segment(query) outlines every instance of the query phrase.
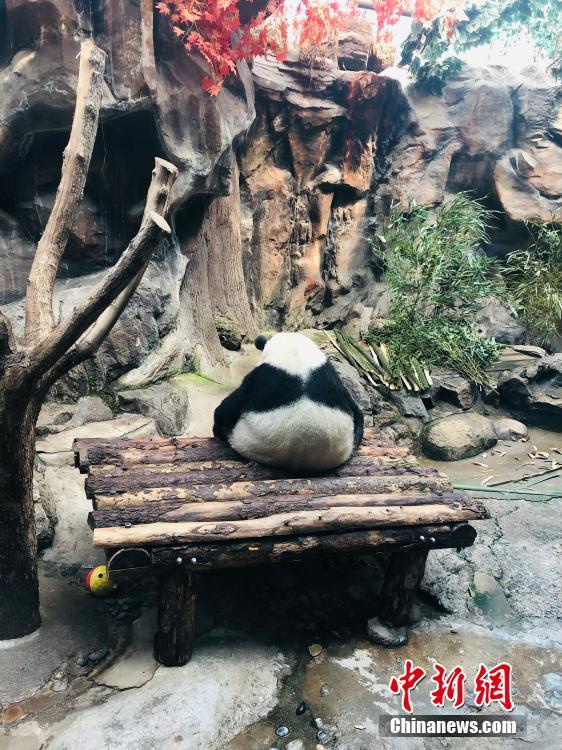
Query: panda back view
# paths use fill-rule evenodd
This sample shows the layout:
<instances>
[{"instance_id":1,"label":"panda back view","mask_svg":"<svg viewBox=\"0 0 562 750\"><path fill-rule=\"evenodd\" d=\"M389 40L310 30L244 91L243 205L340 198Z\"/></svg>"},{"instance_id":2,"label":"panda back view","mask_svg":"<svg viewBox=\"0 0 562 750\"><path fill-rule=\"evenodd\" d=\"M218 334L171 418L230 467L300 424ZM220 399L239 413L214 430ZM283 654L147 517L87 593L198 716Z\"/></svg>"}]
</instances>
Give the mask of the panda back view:
<instances>
[{"instance_id":1,"label":"panda back view","mask_svg":"<svg viewBox=\"0 0 562 750\"><path fill-rule=\"evenodd\" d=\"M266 465L286 468L295 471L318 472L337 467L349 459L353 451L361 441L363 432L363 415L323 352L307 337L298 333L278 333L266 342L265 337L257 337L256 346L264 351L257 367L247 375L242 384L216 408L214 418L214 434L225 441L242 456Z\"/></svg>"}]
</instances>

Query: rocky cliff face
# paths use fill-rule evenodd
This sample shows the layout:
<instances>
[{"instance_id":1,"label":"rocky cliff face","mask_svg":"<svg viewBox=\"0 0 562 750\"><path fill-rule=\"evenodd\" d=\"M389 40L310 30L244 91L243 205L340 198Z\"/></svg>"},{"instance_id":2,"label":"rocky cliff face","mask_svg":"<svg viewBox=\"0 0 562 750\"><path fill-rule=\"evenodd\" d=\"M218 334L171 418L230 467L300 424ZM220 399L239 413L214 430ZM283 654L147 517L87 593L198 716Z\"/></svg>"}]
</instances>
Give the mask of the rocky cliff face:
<instances>
[{"instance_id":1,"label":"rocky cliff face","mask_svg":"<svg viewBox=\"0 0 562 750\"><path fill-rule=\"evenodd\" d=\"M560 88L536 69L517 79L502 68L467 69L447 84L442 98L422 95L397 71L374 72L381 64L369 56L368 37L360 27L351 29L341 42L338 60L313 71L291 58L283 66L259 59L215 99L201 92L202 61L187 55L153 15L151 0L112 0L108 2L0 0L0 302L19 328L26 278L36 243L52 205L73 110L80 34L92 34L108 54L102 120L83 203L68 244L57 294L61 311L70 307L118 256L137 226L154 156L165 156L181 169L173 194L174 239L155 258L140 289L96 359L63 387L82 392L103 388L117 379L126 385L137 385L189 367L227 378L228 363L221 345L225 328L247 337L260 327L334 326L358 317L363 323L384 311L384 289L370 265L369 240L392 199L436 204L453 192L470 188L502 212L494 239L499 253L510 245L525 220L562 218L562 113Z\"/></svg>"},{"instance_id":2,"label":"rocky cliff face","mask_svg":"<svg viewBox=\"0 0 562 750\"><path fill-rule=\"evenodd\" d=\"M419 93L401 70L388 70L380 75L368 72L348 72L332 67L311 73L294 61L280 67L260 60L253 67L258 114L242 149L243 200L247 218L247 276L253 304L269 325L314 324L329 327L353 316L374 316L384 311L383 290L370 269L368 241L391 201L436 205L459 190L470 190L500 212L493 238L497 253L505 252L519 236L524 221L562 219L562 88L536 68L517 78L503 68L466 68L446 85L442 98Z\"/></svg>"}]
</instances>

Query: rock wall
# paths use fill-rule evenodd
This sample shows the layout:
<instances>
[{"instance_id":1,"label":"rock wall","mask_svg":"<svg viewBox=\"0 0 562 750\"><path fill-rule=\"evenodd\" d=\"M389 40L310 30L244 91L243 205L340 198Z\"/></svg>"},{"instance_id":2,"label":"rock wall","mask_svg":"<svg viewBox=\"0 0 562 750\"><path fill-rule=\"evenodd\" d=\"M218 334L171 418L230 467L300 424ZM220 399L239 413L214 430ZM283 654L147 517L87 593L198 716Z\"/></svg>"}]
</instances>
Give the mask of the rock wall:
<instances>
[{"instance_id":1,"label":"rock wall","mask_svg":"<svg viewBox=\"0 0 562 750\"><path fill-rule=\"evenodd\" d=\"M562 218L562 123L561 88L535 68L516 78L502 68L466 69L448 83L441 98L419 94L400 70L375 73L382 65L369 54L369 34L359 26L343 36L338 55L315 71L291 57L282 66L259 58L214 99L201 91L204 62L188 55L154 15L151 0L74 1L68 0L0 0L0 303L21 331L22 299L34 249L52 205L72 116L81 36L89 33L108 54L100 129L83 202L65 253L57 290L57 310L67 311L119 255L138 225L154 156L164 156L181 169L172 198L173 239L155 257L139 290L97 357L57 388L59 393L83 394L113 384L136 386L191 367L227 380L229 363L220 342L251 336L260 327L364 325L385 311L384 288L370 262L369 240L393 199L435 205L455 191L471 189L500 211L494 242L497 252L505 252L520 235L523 220ZM247 3L247 13L259 4Z\"/></svg>"},{"instance_id":2,"label":"rock wall","mask_svg":"<svg viewBox=\"0 0 562 750\"><path fill-rule=\"evenodd\" d=\"M502 254L524 238L523 221L562 219L562 88L535 67L517 77L500 67L478 69L466 67L446 84L442 98L419 93L402 70L389 69L381 73L340 71L334 65L312 73L294 60L282 66L258 60L253 68L258 114L241 151L242 193L246 217L248 285L252 304L267 326L315 324L330 327L354 318L370 319L384 311L384 290L369 265L369 241L392 201L436 206L456 191L469 190L499 212L492 237L495 252Z\"/></svg>"}]
</instances>

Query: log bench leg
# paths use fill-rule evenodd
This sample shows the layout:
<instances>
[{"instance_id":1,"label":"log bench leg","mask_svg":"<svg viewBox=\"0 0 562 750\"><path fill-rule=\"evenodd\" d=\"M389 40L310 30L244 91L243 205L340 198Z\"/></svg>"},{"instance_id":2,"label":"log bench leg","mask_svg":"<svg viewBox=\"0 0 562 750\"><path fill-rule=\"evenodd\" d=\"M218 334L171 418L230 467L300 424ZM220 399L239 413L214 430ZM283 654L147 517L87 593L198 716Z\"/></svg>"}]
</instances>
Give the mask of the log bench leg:
<instances>
[{"instance_id":1,"label":"log bench leg","mask_svg":"<svg viewBox=\"0 0 562 750\"><path fill-rule=\"evenodd\" d=\"M381 596L381 605L379 616L369 619L367 628L370 640L380 645L391 647L405 645L408 640L407 626L410 612L414 598L423 577L428 553L428 549L413 549L394 552L390 555Z\"/></svg>"},{"instance_id":2,"label":"log bench leg","mask_svg":"<svg viewBox=\"0 0 562 750\"><path fill-rule=\"evenodd\" d=\"M183 666L191 659L194 630L195 604L198 575L186 571L180 567L169 569L160 574L158 581L157 606L157 631L154 638L154 653L156 660L166 666Z\"/></svg>"}]
</instances>

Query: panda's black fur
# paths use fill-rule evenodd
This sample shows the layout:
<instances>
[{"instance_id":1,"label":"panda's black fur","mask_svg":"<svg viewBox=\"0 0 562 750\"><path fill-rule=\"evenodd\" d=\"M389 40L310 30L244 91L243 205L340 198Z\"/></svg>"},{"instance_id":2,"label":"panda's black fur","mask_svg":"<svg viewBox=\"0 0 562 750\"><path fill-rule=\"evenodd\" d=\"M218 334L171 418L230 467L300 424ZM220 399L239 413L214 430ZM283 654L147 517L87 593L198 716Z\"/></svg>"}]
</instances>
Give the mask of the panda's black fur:
<instances>
[{"instance_id":1,"label":"panda's black fur","mask_svg":"<svg viewBox=\"0 0 562 750\"><path fill-rule=\"evenodd\" d=\"M264 464L309 472L328 470L344 463L361 441L363 433L363 415L331 364L317 346L304 335L296 333L275 334L269 341L263 336L256 338L256 345L263 353L259 365L247 375L241 385L218 406L214 415L214 434L228 443L241 455Z\"/></svg>"}]
</instances>

